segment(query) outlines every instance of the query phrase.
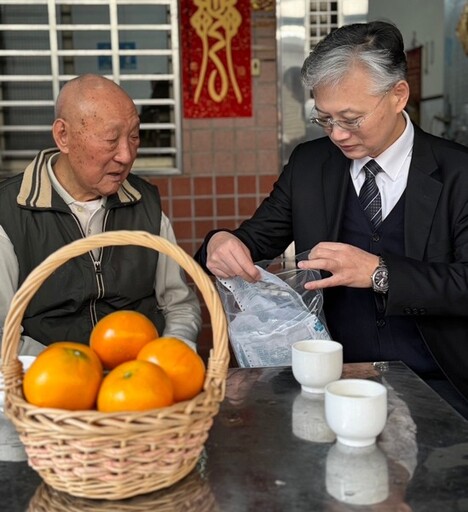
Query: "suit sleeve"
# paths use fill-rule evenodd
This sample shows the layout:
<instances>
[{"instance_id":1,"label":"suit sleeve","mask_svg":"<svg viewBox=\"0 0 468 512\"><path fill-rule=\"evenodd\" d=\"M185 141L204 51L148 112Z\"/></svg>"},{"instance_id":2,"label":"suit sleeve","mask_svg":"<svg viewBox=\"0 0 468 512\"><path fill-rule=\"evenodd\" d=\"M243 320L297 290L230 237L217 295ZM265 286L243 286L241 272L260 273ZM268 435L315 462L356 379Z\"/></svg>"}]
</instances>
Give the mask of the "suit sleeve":
<instances>
[{"instance_id":1,"label":"suit sleeve","mask_svg":"<svg viewBox=\"0 0 468 512\"><path fill-rule=\"evenodd\" d=\"M458 169L446 176L442 183L441 193L434 205L434 215L431 219L429 231L421 254L411 254L404 257L384 253L384 258L388 266L390 287L388 295L387 314L392 315L429 316L454 316L467 317L468 313L468 155L464 155L465 166L459 164ZM409 215L404 224L412 223L410 235L414 241L418 235L418 222L414 215Z\"/></svg>"}]
</instances>

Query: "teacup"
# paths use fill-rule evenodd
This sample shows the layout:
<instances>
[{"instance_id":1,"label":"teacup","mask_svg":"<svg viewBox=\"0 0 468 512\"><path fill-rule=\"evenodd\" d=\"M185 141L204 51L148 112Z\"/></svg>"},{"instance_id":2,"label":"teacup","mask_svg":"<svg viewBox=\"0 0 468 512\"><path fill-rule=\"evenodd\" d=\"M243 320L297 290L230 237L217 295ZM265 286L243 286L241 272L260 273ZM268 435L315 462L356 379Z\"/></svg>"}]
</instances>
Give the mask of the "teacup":
<instances>
[{"instance_id":1,"label":"teacup","mask_svg":"<svg viewBox=\"0 0 468 512\"><path fill-rule=\"evenodd\" d=\"M336 499L342 502L354 505L372 505L385 501L389 494L389 474L387 457L376 444L365 447L352 447L336 443L329 450L326 461L326 488L328 493Z\"/></svg>"},{"instance_id":2,"label":"teacup","mask_svg":"<svg viewBox=\"0 0 468 512\"><path fill-rule=\"evenodd\" d=\"M340 378L342 372L343 362L343 349L341 344L335 341L327 340L304 340L296 342L292 345L292 369L294 377L301 385L303 391L310 393L324 393L325 385Z\"/></svg>"},{"instance_id":3,"label":"teacup","mask_svg":"<svg viewBox=\"0 0 468 512\"><path fill-rule=\"evenodd\" d=\"M361 379L343 379L328 384L325 389L325 415L327 423L337 436L338 442L350 446L360 447L374 444L378 435L383 431L387 417L387 391L384 385L374 381Z\"/></svg>"}]
</instances>

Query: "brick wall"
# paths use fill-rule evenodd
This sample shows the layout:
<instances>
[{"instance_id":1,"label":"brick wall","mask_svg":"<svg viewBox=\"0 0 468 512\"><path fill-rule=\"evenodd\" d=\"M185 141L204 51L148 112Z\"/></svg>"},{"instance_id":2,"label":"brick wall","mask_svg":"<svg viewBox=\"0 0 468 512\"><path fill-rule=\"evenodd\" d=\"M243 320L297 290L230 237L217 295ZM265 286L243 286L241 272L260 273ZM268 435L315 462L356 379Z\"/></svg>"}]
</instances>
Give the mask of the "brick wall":
<instances>
[{"instance_id":1,"label":"brick wall","mask_svg":"<svg viewBox=\"0 0 468 512\"><path fill-rule=\"evenodd\" d=\"M244 219L249 217L263 198L268 194L280 171L279 163L277 90L276 55L276 35L275 12L252 12L252 57L260 60L260 74L253 77L253 116L249 118L197 119L185 119L183 123L183 175L153 178L149 180L159 187L165 212L171 220L180 246L190 254L194 254L207 232L219 227L234 228ZM199 341L201 354L206 359L212 343L210 320L206 307L202 300L203 316L203 330Z\"/></svg>"}]
</instances>

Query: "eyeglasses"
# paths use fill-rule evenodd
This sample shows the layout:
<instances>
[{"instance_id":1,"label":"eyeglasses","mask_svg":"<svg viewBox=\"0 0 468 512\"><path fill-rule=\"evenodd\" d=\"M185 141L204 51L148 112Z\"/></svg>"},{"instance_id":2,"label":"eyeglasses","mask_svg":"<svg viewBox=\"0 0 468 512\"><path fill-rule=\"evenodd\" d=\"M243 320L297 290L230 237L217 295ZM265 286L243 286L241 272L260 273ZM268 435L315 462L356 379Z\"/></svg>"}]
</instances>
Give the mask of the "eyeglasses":
<instances>
[{"instance_id":1,"label":"eyeglasses","mask_svg":"<svg viewBox=\"0 0 468 512\"><path fill-rule=\"evenodd\" d=\"M362 123L372 115L377 109L389 91L386 91L384 95L380 99L374 109L369 113L365 115L352 119L334 120L330 117L326 118L311 116L309 121L320 126L326 130L332 130L335 125L342 129L346 131L356 131L360 129Z\"/></svg>"}]
</instances>

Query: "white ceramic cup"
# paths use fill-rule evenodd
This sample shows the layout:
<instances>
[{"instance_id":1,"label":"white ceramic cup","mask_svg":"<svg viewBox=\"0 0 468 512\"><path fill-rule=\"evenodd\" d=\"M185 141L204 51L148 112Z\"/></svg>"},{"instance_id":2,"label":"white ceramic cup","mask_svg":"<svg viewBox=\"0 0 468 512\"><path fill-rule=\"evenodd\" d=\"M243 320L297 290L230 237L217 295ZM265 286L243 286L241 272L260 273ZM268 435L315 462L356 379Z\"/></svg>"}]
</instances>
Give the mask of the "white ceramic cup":
<instances>
[{"instance_id":1,"label":"white ceramic cup","mask_svg":"<svg viewBox=\"0 0 468 512\"><path fill-rule=\"evenodd\" d=\"M292 369L294 377L301 385L303 391L310 393L324 393L325 385L340 378L342 372L343 360L343 352L342 345L336 341L326 340L304 340L296 342L292 345Z\"/></svg>"},{"instance_id":2,"label":"white ceramic cup","mask_svg":"<svg viewBox=\"0 0 468 512\"><path fill-rule=\"evenodd\" d=\"M343 379L328 384L325 389L325 415L327 423L337 436L338 442L350 446L359 447L368 446L374 444L378 435L383 431L387 417L387 390L383 385L374 381L361 379Z\"/></svg>"},{"instance_id":3,"label":"white ceramic cup","mask_svg":"<svg viewBox=\"0 0 468 512\"><path fill-rule=\"evenodd\" d=\"M326 461L326 488L328 493L337 500L344 503L355 505L373 505L386 500L389 494L389 475L387 457L376 444L365 447L358 448L335 443L329 450Z\"/></svg>"}]
</instances>

